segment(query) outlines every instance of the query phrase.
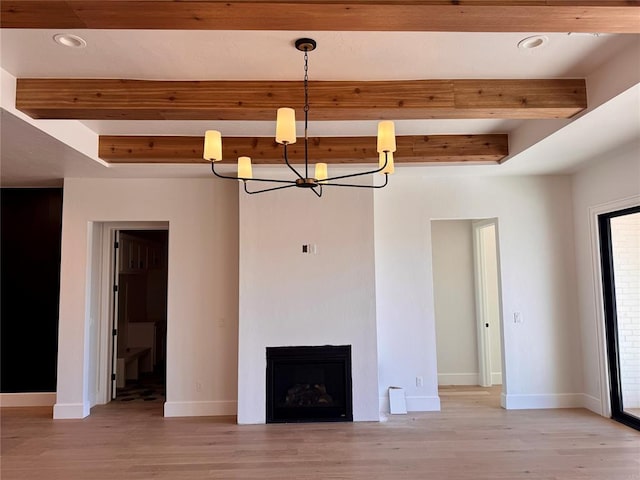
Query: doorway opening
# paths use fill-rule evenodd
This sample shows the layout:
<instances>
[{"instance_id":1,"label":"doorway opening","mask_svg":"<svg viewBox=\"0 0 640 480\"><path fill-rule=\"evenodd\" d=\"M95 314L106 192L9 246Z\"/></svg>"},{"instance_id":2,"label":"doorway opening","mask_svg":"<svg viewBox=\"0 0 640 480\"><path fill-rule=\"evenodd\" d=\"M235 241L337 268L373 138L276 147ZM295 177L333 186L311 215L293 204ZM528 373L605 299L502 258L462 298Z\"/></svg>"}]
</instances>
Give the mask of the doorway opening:
<instances>
[{"instance_id":1,"label":"doorway opening","mask_svg":"<svg viewBox=\"0 0 640 480\"><path fill-rule=\"evenodd\" d=\"M499 409L503 390L503 366L501 292L499 260L498 219L463 220L435 220L431 221L433 273L439 394L445 409L449 398L468 400L476 406L483 405Z\"/></svg>"},{"instance_id":2,"label":"doorway opening","mask_svg":"<svg viewBox=\"0 0 640 480\"><path fill-rule=\"evenodd\" d=\"M168 230L115 230L113 248L113 287L112 308L113 318L111 362L111 400L135 404L143 402L156 402L162 405L165 400L166 376L167 298L167 284Z\"/></svg>"},{"instance_id":3,"label":"doorway opening","mask_svg":"<svg viewBox=\"0 0 640 480\"><path fill-rule=\"evenodd\" d=\"M638 346L640 342L640 206L598 215L605 324L611 404L611 415L615 420L640 430L640 358Z\"/></svg>"},{"instance_id":4,"label":"doorway opening","mask_svg":"<svg viewBox=\"0 0 640 480\"><path fill-rule=\"evenodd\" d=\"M166 347L167 343L168 222L157 221L153 222L90 222L88 233L90 266L88 272L86 323L89 345L86 391L91 408L126 397L118 393L117 382L127 384L127 367L129 377L142 374L153 373L162 379L163 390L166 390L165 372L167 361ZM147 404L164 405L159 398L152 395L141 395L126 402L136 404L148 397ZM142 305L134 304L143 297L147 297ZM123 277L133 275L141 277L133 280ZM130 241L133 234L139 238L137 242ZM144 289L142 279L145 275L148 279ZM124 246L119 238L124 231ZM153 323L155 328L151 328L144 323ZM150 393L148 388L138 393ZM121 293L125 298L120 306ZM128 358L122 354L127 352L130 348ZM118 371L125 372L120 377Z\"/></svg>"}]
</instances>

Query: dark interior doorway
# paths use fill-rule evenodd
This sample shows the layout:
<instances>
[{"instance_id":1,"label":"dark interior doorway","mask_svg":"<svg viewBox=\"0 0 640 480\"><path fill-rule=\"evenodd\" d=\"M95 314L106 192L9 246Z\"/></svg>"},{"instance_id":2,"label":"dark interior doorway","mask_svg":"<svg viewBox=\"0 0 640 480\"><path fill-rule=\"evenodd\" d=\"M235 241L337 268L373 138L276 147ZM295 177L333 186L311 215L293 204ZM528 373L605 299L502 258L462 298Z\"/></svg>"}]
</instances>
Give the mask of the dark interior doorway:
<instances>
[{"instance_id":1,"label":"dark interior doorway","mask_svg":"<svg viewBox=\"0 0 640 480\"><path fill-rule=\"evenodd\" d=\"M168 230L119 230L117 237L116 247L117 263L117 306L114 321L115 343L114 354L115 386L112 390L112 399L121 402L165 402L166 372L167 304L167 282Z\"/></svg>"}]
</instances>

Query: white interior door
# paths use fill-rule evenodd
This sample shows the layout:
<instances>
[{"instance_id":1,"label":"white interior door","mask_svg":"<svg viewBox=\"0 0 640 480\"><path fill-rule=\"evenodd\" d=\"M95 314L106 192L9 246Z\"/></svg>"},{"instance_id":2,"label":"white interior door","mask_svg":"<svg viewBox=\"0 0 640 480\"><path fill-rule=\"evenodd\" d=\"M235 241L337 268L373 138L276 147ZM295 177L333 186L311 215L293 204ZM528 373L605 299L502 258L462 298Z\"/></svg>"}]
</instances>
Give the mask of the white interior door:
<instances>
[{"instance_id":1,"label":"white interior door","mask_svg":"<svg viewBox=\"0 0 640 480\"><path fill-rule=\"evenodd\" d=\"M473 222L474 264L476 291L476 305L478 352L478 381L481 386L487 387L497 383L501 383L501 361L499 354L494 355L493 351L500 351L501 347L499 342L500 330L499 298L497 272L497 252L496 225L494 219Z\"/></svg>"}]
</instances>

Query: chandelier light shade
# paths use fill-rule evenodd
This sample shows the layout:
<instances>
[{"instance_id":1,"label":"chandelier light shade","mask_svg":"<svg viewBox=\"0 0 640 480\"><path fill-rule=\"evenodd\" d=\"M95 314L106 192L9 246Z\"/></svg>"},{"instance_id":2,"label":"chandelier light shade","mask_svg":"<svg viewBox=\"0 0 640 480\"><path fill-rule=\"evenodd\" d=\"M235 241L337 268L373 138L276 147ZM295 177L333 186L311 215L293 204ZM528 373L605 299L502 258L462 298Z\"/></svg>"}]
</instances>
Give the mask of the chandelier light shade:
<instances>
[{"instance_id":1,"label":"chandelier light shade","mask_svg":"<svg viewBox=\"0 0 640 480\"><path fill-rule=\"evenodd\" d=\"M217 161L222 160L222 152L221 133L217 131L210 130L205 133L204 154L204 158L213 162Z\"/></svg>"},{"instance_id":2,"label":"chandelier light shade","mask_svg":"<svg viewBox=\"0 0 640 480\"><path fill-rule=\"evenodd\" d=\"M253 178L252 173L252 168L251 161L250 157L244 156L238 157L238 176L241 181L245 181Z\"/></svg>"},{"instance_id":3,"label":"chandelier light shade","mask_svg":"<svg viewBox=\"0 0 640 480\"><path fill-rule=\"evenodd\" d=\"M308 146L309 91L308 86L308 53L316 48L316 43L313 39L303 38L295 42L296 48L304 53L304 94L305 98L304 111L304 169L302 173L290 164L287 149L288 145L296 143L296 128L295 109L287 107L278 108L276 118L276 142L283 145L283 162L293 175L293 179L289 180L278 178L258 178L253 176L251 160L248 156L238 157L237 176L226 175L216 171L215 163L222 160L222 137L220 131L210 130L205 132L203 158L211 163L212 173L218 177L242 182L246 193L254 194L295 187L308 189L321 198L324 187L384 188L387 184L389 175L394 173L393 154L396 150L395 128L393 122L387 120L379 122L377 136L377 151L379 155L378 169L330 177L327 164L320 162L315 164L314 177L310 177ZM385 176L382 184L376 184L375 180L370 184L360 184L344 183L350 178L376 174L377 172ZM255 182L265 182L279 185L271 187L254 189L247 187Z\"/></svg>"},{"instance_id":4,"label":"chandelier light shade","mask_svg":"<svg viewBox=\"0 0 640 480\"><path fill-rule=\"evenodd\" d=\"M276 131L276 142L282 144L292 144L296 143L296 135L295 112L294 108L282 107L277 110Z\"/></svg>"}]
</instances>

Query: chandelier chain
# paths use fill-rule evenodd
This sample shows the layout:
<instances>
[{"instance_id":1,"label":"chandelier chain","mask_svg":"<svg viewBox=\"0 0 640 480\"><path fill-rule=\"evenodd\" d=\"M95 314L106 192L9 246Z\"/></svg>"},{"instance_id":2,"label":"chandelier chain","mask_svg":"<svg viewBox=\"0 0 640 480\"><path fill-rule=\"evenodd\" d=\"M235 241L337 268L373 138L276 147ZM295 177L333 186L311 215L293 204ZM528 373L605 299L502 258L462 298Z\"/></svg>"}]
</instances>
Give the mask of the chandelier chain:
<instances>
[{"instance_id":1,"label":"chandelier chain","mask_svg":"<svg viewBox=\"0 0 640 480\"><path fill-rule=\"evenodd\" d=\"M308 52L306 49L304 52L304 86L305 100L304 111L307 112L309 111L308 88Z\"/></svg>"},{"instance_id":2,"label":"chandelier chain","mask_svg":"<svg viewBox=\"0 0 640 480\"><path fill-rule=\"evenodd\" d=\"M308 49L305 47L304 54L304 118L304 131L305 153L305 178L309 178L308 167L308 115L309 109L308 86Z\"/></svg>"}]
</instances>

